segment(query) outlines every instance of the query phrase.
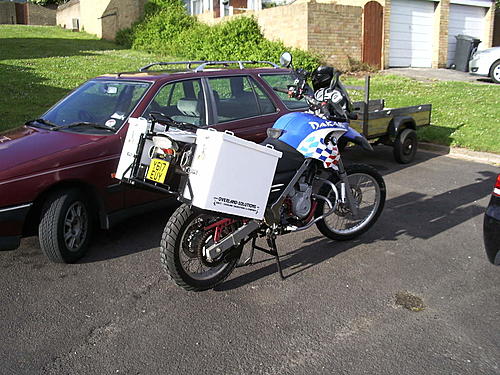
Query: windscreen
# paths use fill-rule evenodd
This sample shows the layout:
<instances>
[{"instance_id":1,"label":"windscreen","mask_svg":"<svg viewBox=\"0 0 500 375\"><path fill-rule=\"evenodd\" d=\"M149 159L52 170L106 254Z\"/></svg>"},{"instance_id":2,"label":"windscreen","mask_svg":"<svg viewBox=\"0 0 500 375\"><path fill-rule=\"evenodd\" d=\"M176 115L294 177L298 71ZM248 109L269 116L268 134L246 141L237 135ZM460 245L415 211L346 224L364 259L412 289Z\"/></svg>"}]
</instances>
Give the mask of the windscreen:
<instances>
[{"instance_id":1,"label":"windscreen","mask_svg":"<svg viewBox=\"0 0 500 375\"><path fill-rule=\"evenodd\" d=\"M43 119L51 122L57 125L63 126L83 122L87 122L107 126L114 129L119 129L145 93L150 85L150 83L144 82L131 82L95 80L87 82L78 88L66 98L53 107L43 115Z\"/></svg>"}]
</instances>

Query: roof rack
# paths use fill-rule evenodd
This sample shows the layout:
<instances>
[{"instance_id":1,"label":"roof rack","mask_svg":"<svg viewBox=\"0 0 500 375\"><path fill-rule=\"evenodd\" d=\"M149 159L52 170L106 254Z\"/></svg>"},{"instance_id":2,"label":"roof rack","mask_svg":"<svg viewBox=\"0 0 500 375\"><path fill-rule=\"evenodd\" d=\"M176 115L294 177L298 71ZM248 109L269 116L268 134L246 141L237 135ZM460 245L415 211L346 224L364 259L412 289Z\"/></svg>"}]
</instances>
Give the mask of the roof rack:
<instances>
[{"instance_id":1,"label":"roof rack","mask_svg":"<svg viewBox=\"0 0 500 375\"><path fill-rule=\"evenodd\" d=\"M192 64L202 64L207 62L205 61L179 61L177 62L154 62L140 68L139 70L140 72L144 72L148 70L152 67L155 66L160 66L179 65L186 65L186 66L188 70L192 70Z\"/></svg>"},{"instance_id":2,"label":"roof rack","mask_svg":"<svg viewBox=\"0 0 500 375\"><path fill-rule=\"evenodd\" d=\"M267 61L179 61L177 62L157 62L149 64L140 68L139 71L142 72L148 71L151 67L156 66L186 65L186 68L195 72L199 72L203 71L206 67L210 66L214 66L221 65L225 67L229 67L229 65L238 65L239 69L244 69L246 64L254 65L257 64L264 64L269 65L276 69L280 67L274 63ZM199 65L193 69L192 65L196 65L195 64Z\"/></svg>"},{"instance_id":3,"label":"roof rack","mask_svg":"<svg viewBox=\"0 0 500 375\"><path fill-rule=\"evenodd\" d=\"M245 68L245 64L255 65L256 64L264 64L269 65L276 69L280 68L281 67L276 64L268 61L206 61L202 63L193 71L198 72L203 71L207 66L211 66L222 65L227 68L229 65L233 65L237 64L241 70Z\"/></svg>"}]
</instances>

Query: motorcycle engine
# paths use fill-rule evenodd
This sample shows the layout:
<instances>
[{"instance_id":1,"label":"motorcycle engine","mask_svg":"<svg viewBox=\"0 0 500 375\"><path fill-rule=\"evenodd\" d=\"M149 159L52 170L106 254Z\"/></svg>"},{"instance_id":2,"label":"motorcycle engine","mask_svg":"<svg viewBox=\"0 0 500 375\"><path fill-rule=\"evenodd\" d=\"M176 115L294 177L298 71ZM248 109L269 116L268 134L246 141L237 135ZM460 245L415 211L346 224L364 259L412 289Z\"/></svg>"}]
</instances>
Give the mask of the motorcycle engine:
<instances>
[{"instance_id":1,"label":"motorcycle engine","mask_svg":"<svg viewBox=\"0 0 500 375\"><path fill-rule=\"evenodd\" d=\"M306 183L300 183L300 181L290 193L289 196L291 203L291 209L292 213L300 219L304 219L309 215L311 208L311 202L312 186Z\"/></svg>"}]
</instances>

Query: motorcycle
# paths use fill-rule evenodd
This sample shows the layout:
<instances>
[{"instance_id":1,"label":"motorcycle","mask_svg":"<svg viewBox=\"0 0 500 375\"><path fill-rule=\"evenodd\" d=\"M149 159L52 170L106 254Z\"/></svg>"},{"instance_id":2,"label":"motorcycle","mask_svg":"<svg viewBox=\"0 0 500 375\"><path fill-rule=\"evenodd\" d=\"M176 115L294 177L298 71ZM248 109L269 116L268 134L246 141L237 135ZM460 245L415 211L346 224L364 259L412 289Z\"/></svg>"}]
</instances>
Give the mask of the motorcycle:
<instances>
[{"instance_id":1,"label":"motorcycle","mask_svg":"<svg viewBox=\"0 0 500 375\"><path fill-rule=\"evenodd\" d=\"M345 87L340 80L340 72L331 67L321 66L311 73L293 68L291 55L285 52L279 60L283 66L292 68L296 76L295 82L285 90L278 88L274 90L285 92L292 98L305 99L311 109L306 112L293 112L280 117L268 131L268 138L261 144L283 153L276 166L262 220L242 216L226 214L197 207L179 191L187 191L186 182L189 178L194 156L194 137L177 136L173 128L191 131L196 130L157 113L153 115L153 123L161 123L168 126L161 141L168 144L155 148L153 152L168 160L171 172L179 178L178 199L184 202L172 215L165 226L160 245L161 261L165 270L178 285L188 290L199 291L212 288L224 281L235 267L252 264L255 250L260 250L275 257L278 271L281 277L285 279L276 243L277 236L304 230L315 225L324 236L337 241L350 240L367 231L377 220L383 209L386 196L386 188L383 178L373 167L363 164L356 164L345 167L341 159L338 144L341 139L360 145L365 149L372 150L371 145L363 136L349 126L349 119L355 119L352 102ZM244 246L251 241L251 248L247 258L240 262ZM256 244L257 238L266 238L268 249ZM312 80L313 88L306 82Z\"/></svg>"}]
</instances>

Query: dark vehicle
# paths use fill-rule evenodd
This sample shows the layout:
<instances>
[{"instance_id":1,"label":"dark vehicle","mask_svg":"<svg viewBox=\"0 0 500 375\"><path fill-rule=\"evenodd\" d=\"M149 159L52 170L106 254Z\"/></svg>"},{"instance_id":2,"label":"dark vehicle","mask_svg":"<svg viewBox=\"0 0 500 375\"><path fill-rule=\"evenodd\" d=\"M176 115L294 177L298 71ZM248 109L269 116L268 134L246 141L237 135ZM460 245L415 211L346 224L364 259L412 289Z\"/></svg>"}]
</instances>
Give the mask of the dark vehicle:
<instances>
[{"instance_id":1,"label":"dark vehicle","mask_svg":"<svg viewBox=\"0 0 500 375\"><path fill-rule=\"evenodd\" d=\"M202 127L209 126L221 130L230 130L237 136L254 141L262 141L266 136L266 130L281 116L290 112L307 108L307 103L289 98L286 94L274 92L273 86L285 88L294 81L290 71L268 62L257 63L268 68L246 68L251 62L236 62L238 69L209 69L214 63L198 62L196 69L192 69L192 63L157 63L141 68L140 72L106 75L88 81L64 98L39 118L28 122L23 127L0 136L0 251L18 248L22 236L38 234L42 250L54 262L74 262L83 256L89 244L93 228L97 225L105 229L130 216L174 201L159 193L127 188L111 176L116 170L130 117L149 117L151 112L160 111L176 120ZM176 70L153 72L151 68L161 66Z\"/></svg>"},{"instance_id":2,"label":"dark vehicle","mask_svg":"<svg viewBox=\"0 0 500 375\"><path fill-rule=\"evenodd\" d=\"M492 194L490 201L485 213L483 227L484 244L485 244L486 253L490 262L496 265L500 265L500 175L498 175Z\"/></svg>"}]
</instances>

